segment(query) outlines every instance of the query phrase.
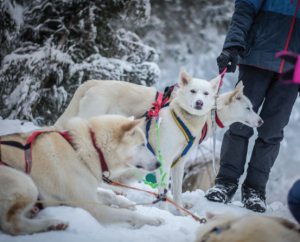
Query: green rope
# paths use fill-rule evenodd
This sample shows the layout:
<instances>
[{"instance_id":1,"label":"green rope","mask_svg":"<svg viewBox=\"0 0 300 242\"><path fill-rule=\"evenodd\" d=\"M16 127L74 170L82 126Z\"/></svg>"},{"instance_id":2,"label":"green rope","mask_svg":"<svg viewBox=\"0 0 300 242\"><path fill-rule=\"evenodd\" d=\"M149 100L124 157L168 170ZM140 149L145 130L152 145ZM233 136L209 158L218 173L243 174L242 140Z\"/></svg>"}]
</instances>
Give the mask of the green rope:
<instances>
[{"instance_id":1,"label":"green rope","mask_svg":"<svg viewBox=\"0 0 300 242\"><path fill-rule=\"evenodd\" d=\"M168 173L163 173L163 166L162 157L160 149L159 129L159 123L157 119L156 121L156 127L157 135L158 151L158 155L159 161L161 165L159 169L161 176L162 174L161 182L159 183L155 183L149 182L144 179L133 169L133 171L144 183L145 184L150 186L154 189L158 187L159 186L165 187L166 185L164 181L165 177L167 174Z\"/></svg>"}]
</instances>

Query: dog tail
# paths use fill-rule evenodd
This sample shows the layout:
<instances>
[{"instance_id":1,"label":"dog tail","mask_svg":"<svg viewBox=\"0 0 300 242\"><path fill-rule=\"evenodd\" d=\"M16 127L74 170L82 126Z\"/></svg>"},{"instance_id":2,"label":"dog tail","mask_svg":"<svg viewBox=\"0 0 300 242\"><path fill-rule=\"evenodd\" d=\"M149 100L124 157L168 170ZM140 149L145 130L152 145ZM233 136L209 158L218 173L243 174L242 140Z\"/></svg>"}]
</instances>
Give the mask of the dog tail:
<instances>
[{"instance_id":1,"label":"dog tail","mask_svg":"<svg viewBox=\"0 0 300 242\"><path fill-rule=\"evenodd\" d=\"M88 81L83 84L79 86L65 111L64 112L56 122L54 125L54 126L60 130L64 130L63 126L66 121L73 117L75 117L78 115L79 109L79 104L82 98L89 89L97 85L98 81L94 80L90 80L92 81Z\"/></svg>"}]
</instances>

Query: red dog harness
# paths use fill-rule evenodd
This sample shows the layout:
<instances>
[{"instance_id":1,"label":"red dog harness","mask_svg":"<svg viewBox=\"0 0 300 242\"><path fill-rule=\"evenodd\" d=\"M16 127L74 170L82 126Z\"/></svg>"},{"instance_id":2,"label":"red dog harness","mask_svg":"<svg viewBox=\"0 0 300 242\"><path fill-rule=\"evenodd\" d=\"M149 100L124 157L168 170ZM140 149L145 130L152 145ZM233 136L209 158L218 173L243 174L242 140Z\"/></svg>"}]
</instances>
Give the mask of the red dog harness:
<instances>
[{"instance_id":1,"label":"red dog harness","mask_svg":"<svg viewBox=\"0 0 300 242\"><path fill-rule=\"evenodd\" d=\"M32 164L32 145L36 137L40 134L45 133L56 132L63 136L70 144L73 148L72 141L72 140L68 132L69 131L64 132L50 131L38 131L33 133L27 141L25 146L24 147L21 143L14 141L1 141L1 136L0 139L0 165L9 166L9 167L11 166L1 160L1 145L7 145L15 147L24 150L25 161L26 165L26 174L30 175ZM102 172L108 171L108 167L103 154L101 150L96 144L95 136L94 131L90 130L92 140L94 147L96 150L99 156L100 164L101 164Z\"/></svg>"}]
</instances>

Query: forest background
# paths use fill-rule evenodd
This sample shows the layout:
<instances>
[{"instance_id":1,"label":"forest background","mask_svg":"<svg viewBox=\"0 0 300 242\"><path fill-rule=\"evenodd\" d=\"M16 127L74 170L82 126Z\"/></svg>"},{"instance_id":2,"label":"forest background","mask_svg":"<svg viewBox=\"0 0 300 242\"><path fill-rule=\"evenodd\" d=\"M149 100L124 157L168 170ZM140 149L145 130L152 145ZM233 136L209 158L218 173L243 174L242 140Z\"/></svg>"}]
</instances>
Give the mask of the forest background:
<instances>
[{"instance_id":1,"label":"forest background","mask_svg":"<svg viewBox=\"0 0 300 242\"><path fill-rule=\"evenodd\" d=\"M162 91L165 86L178 82L179 69L183 67L194 77L210 80L219 74L215 60L221 51L224 38L229 26L234 7L234 0L80 0L0 0L0 119L17 119L32 122L36 125L52 125L66 108L78 86L89 79L126 81L149 86L153 86ZM272 171L267 188L268 201L281 201L285 203L287 190L299 176L300 165L299 130L300 103L298 98L289 124L285 131L285 136L279 156ZM237 80L237 73L233 74L226 74L221 92L232 91ZM218 140L222 140L222 131L218 136Z\"/></svg>"}]
</instances>

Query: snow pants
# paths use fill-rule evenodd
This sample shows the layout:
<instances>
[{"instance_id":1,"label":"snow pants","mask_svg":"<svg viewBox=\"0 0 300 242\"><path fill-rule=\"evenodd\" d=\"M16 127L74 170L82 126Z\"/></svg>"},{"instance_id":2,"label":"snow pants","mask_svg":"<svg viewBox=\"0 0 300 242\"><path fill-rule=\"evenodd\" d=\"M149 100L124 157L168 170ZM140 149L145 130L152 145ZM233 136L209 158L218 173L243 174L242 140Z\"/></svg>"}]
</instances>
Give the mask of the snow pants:
<instances>
[{"instance_id":1,"label":"snow pants","mask_svg":"<svg viewBox=\"0 0 300 242\"><path fill-rule=\"evenodd\" d=\"M278 73L269 70L247 65L240 65L238 81L243 81L244 87L244 95L249 98L253 105L253 109L256 113L262 105L259 116L263 119L264 123L261 127L257 128L258 134L252 153L250 161L248 165L247 174L245 181L258 188L265 189L269 176L270 171L278 155L280 147L280 143L283 139L284 135L283 129L288 123L292 108L297 98L299 85L293 84L287 85L280 82L278 78ZM253 129L241 123L235 123L230 126L228 131L224 135L221 149L220 170L217 178L228 177L238 179L244 173L244 169L248 148L249 139L254 133Z\"/></svg>"},{"instance_id":2,"label":"snow pants","mask_svg":"<svg viewBox=\"0 0 300 242\"><path fill-rule=\"evenodd\" d=\"M300 223L300 179L296 181L290 190L288 196L288 205L291 212L297 221Z\"/></svg>"}]
</instances>

